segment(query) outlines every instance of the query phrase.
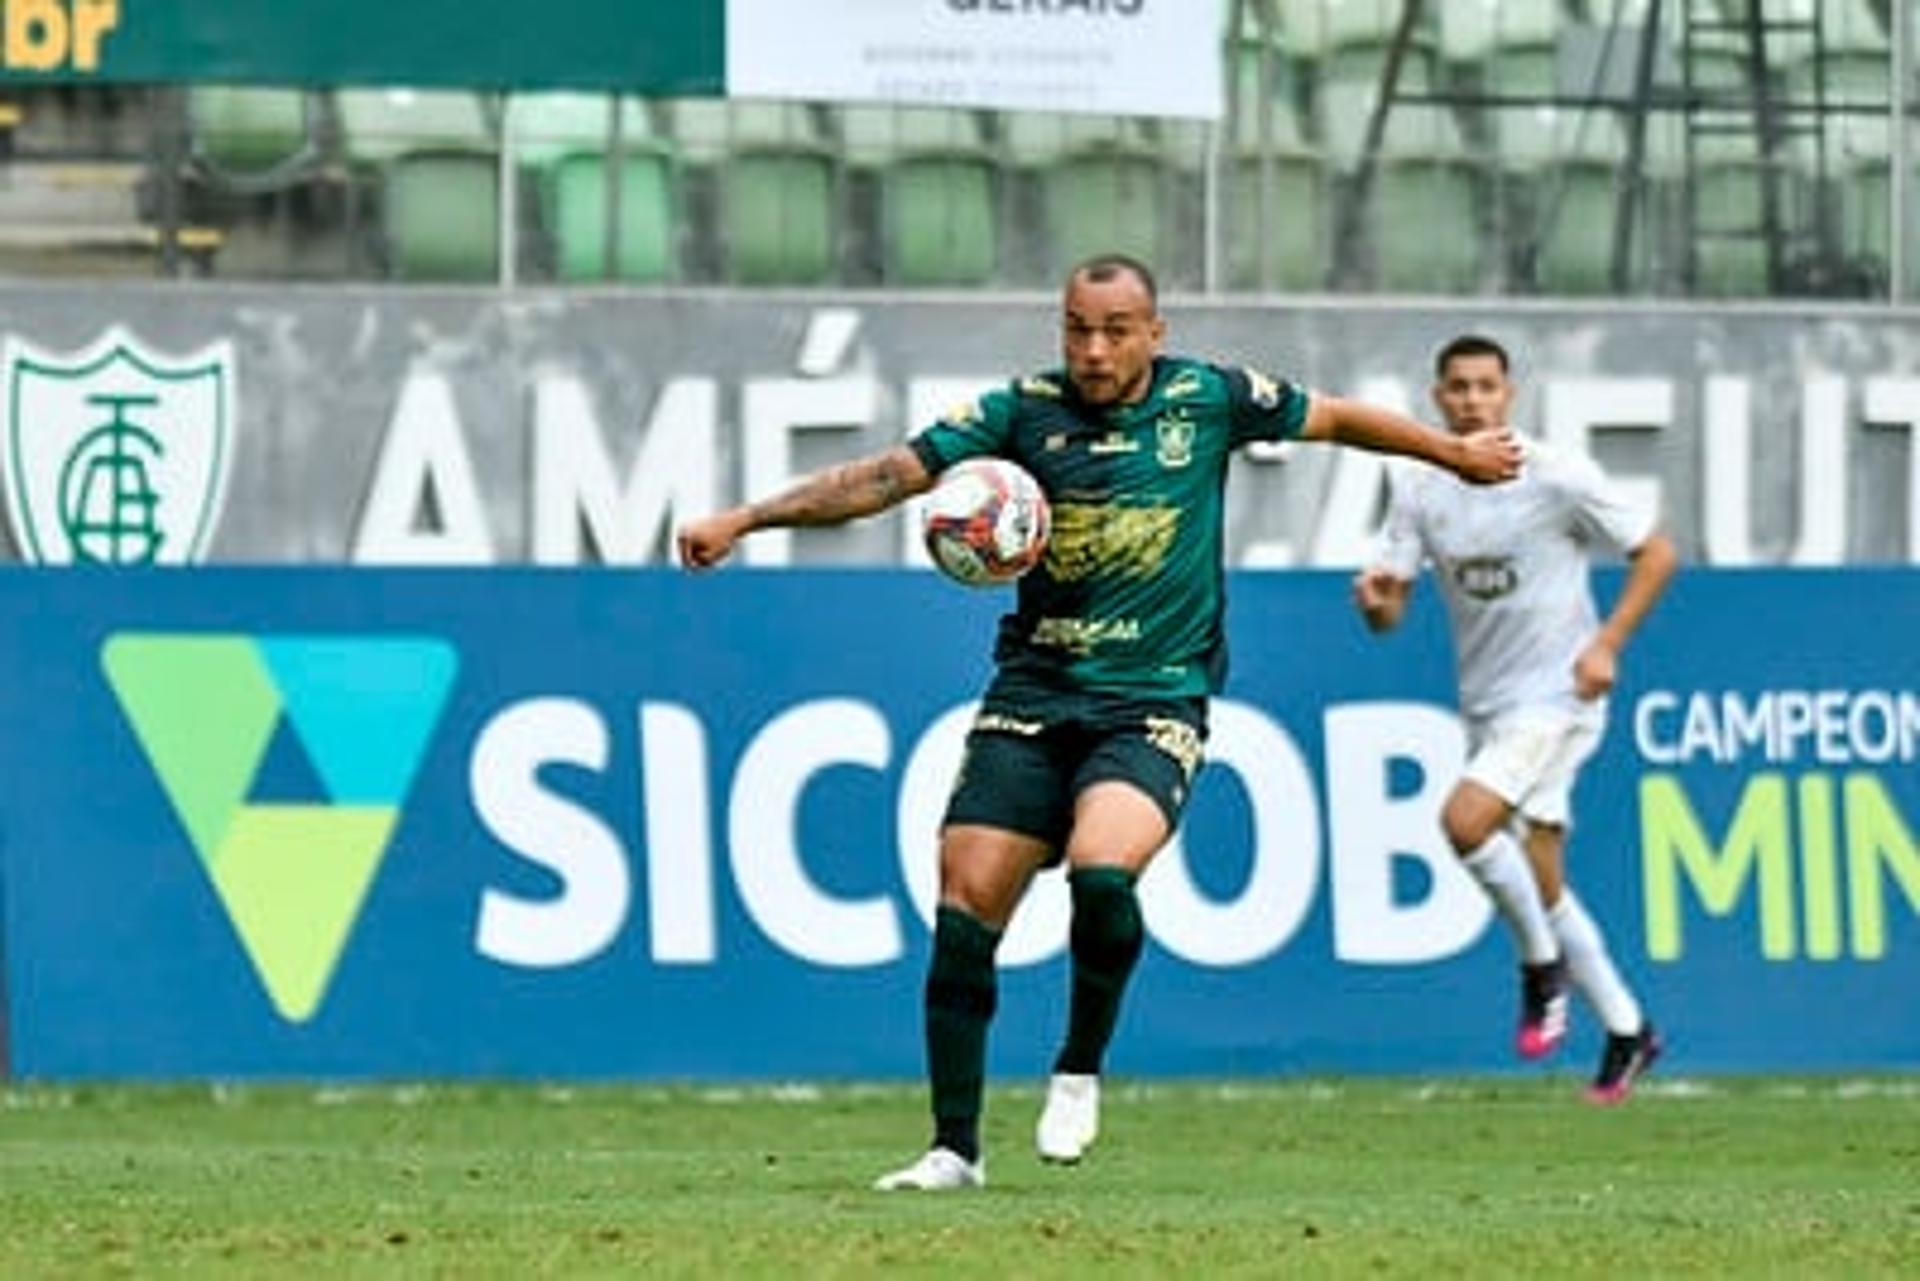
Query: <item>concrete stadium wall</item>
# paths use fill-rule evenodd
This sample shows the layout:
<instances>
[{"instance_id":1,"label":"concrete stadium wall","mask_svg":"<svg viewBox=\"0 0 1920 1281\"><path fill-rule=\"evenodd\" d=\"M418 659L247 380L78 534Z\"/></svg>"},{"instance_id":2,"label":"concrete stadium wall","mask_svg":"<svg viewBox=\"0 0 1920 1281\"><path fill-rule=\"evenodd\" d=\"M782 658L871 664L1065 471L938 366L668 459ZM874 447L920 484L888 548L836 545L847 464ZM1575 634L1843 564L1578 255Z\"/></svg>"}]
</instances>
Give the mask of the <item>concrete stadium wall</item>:
<instances>
[{"instance_id":1,"label":"concrete stadium wall","mask_svg":"<svg viewBox=\"0 0 1920 1281\"><path fill-rule=\"evenodd\" d=\"M155 286L0 290L9 529L0 554L26 560L69 561L83 485L59 489L64 467L115 438L119 468L148 488L163 532L157 559L237 564L642 564L662 561L673 522L898 439L986 384L1054 362L1057 340L1052 297L707 292L396 291ZM1624 477L1656 491L1683 551L1693 563L1823 565L1920 562L1920 313L1880 308L1807 309L1303 299L1231 304L1177 297L1168 301L1172 349L1257 366L1317 387L1424 411L1433 350L1461 330L1483 331L1511 345L1523 388L1516 421L1524 430L1583 445ZM1250 456L1231 486L1229 557L1240 567L1355 564L1378 517L1383 470L1370 456L1309 446ZM911 520L893 516L852 528L759 539L746 549L754 565L912 564ZM117 411L171 449L166 464L137 456L133 435L94 432L112 419L99 395L153 398ZM93 529L80 539L97 558L137 560L153 546Z\"/></svg>"}]
</instances>

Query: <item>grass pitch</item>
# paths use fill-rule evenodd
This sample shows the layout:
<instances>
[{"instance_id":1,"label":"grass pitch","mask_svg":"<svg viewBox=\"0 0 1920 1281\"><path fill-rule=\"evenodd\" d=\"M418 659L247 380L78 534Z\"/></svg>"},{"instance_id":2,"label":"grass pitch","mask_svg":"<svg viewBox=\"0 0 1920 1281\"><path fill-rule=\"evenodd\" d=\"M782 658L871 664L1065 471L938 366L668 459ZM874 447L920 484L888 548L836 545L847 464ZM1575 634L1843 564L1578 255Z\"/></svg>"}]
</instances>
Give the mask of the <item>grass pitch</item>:
<instances>
[{"instance_id":1,"label":"grass pitch","mask_svg":"<svg viewBox=\"0 0 1920 1281\"><path fill-rule=\"evenodd\" d=\"M0 1096L0 1276L873 1276L1461 1276L1911 1276L1920 1271L1920 1081L1655 1083L1620 1110L1584 1106L1570 1079L1475 1082L1109 1086L1102 1140L1078 1169L1043 1168L1030 1153L1035 1089L996 1089L988 1111L988 1190L980 1194L883 1196L865 1190L873 1176L916 1155L924 1135L922 1094L909 1087L720 1090L480 1088L15 1089Z\"/></svg>"}]
</instances>

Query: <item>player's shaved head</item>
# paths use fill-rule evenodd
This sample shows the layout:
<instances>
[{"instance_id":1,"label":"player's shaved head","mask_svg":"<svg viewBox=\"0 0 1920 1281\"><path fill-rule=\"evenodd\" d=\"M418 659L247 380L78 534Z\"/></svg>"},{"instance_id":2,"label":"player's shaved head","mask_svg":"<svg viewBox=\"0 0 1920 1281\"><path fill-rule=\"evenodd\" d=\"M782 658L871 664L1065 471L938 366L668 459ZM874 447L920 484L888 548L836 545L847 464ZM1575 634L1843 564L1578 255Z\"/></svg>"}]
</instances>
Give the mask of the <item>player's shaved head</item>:
<instances>
[{"instance_id":1,"label":"player's shaved head","mask_svg":"<svg viewBox=\"0 0 1920 1281\"><path fill-rule=\"evenodd\" d=\"M1083 260L1069 273L1069 286L1080 279L1101 285L1130 275L1139 283L1153 309L1157 311L1157 284L1150 268L1144 263L1128 255L1117 253L1102 253Z\"/></svg>"}]
</instances>

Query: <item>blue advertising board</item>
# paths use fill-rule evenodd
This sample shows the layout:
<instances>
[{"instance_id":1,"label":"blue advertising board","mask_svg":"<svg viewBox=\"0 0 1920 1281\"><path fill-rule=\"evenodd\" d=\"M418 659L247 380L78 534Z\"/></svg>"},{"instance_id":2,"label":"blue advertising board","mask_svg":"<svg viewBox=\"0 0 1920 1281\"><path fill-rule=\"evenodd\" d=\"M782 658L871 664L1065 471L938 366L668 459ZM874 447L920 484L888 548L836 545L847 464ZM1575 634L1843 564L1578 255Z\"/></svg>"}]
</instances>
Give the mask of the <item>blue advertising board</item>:
<instances>
[{"instance_id":1,"label":"blue advertising board","mask_svg":"<svg viewBox=\"0 0 1920 1281\"><path fill-rule=\"evenodd\" d=\"M0 728L0 833L10 1068L17 1077L902 1077L920 1071L918 1009L933 904L935 832L1004 594L968 592L917 571L752 573L211 569L0 573L0 660L13 678ZM1909 570L1684 572L1628 653L1607 739L1582 776L1570 874L1687 1071L1834 1070L1920 1064L1920 847L1920 578ZM1495 1071L1511 1067L1512 948L1439 836L1436 813L1463 753L1441 608L1424 586L1402 631L1372 639L1352 612L1343 575L1297 572L1231 578L1233 670L1188 820L1141 887L1150 941L1110 1062L1122 1075ZM1042 1074L1064 1026L1066 912L1058 873L1042 876L1004 943L994 1070ZM1592 1018L1583 1016L1571 1054L1594 1048Z\"/></svg>"}]
</instances>

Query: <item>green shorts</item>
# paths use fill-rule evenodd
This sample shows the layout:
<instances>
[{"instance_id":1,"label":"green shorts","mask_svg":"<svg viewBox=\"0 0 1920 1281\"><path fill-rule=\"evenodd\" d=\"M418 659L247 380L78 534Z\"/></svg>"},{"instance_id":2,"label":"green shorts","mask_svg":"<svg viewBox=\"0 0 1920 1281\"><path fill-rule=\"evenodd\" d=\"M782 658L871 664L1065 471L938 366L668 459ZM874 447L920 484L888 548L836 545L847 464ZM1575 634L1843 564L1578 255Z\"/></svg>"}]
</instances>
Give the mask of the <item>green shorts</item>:
<instances>
[{"instance_id":1,"label":"green shorts","mask_svg":"<svg viewBox=\"0 0 1920 1281\"><path fill-rule=\"evenodd\" d=\"M1197 697L1157 698L1088 691L1037 691L1025 683L1016 691L997 683L988 692L966 740L965 757L944 818L946 824L976 824L1013 831L1046 841L1052 848L1050 864L1063 857L1077 796L1093 783L1111 780L1128 782L1150 797L1165 815L1170 831L1177 826L1202 759L1206 732L1206 699Z\"/></svg>"}]
</instances>

